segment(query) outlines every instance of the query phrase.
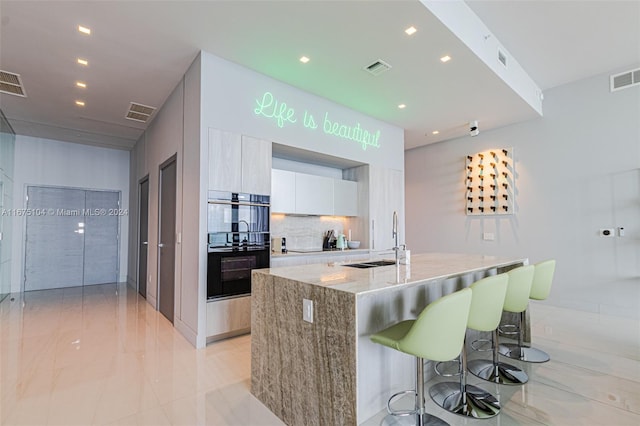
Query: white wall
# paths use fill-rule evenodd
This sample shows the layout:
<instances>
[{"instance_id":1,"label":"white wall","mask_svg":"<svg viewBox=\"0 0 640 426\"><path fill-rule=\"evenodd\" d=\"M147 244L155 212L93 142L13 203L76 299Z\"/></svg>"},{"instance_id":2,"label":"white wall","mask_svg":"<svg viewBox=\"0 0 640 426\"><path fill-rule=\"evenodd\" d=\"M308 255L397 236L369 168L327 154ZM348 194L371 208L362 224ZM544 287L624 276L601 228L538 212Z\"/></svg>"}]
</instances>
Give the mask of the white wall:
<instances>
[{"instance_id":1,"label":"white wall","mask_svg":"<svg viewBox=\"0 0 640 426\"><path fill-rule=\"evenodd\" d=\"M640 307L640 86L613 93L609 93L609 73L552 89L545 93L544 118L485 132L474 138L462 138L408 151L405 158L408 246L416 252L439 251L525 256L533 262L555 257L558 262L554 284L548 303L592 311L639 317ZM516 181L516 215L480 218L465 215L465 156L489 149L514 146ZM625 227L626 237L605 238L598 236L599 228ZM482 241L483 232L495 233L496 241Z\"/></svg>"},{"instance_id":2,"label":"white wall","mask_svg":"<svg viewBox=\"0 0 640 426\"><path fill-rule=\"evenodd\" d=\"M17 135L15 145L14 208L25 208L26 185L39 185L121 191L121 205L123 209L129 209L129 152L125 151ZM11 278L11 292L18 292L22 290L24 275L24 217L13 217L13 229ZM125 281L128 267L128 236L129 218L123 215L120 219L120 272L119 281Z\"/></svg>"},{"instance_id":3,"label":"white wall","mask_svg":"<svg viewBox=\"0 0 640 426\"><path fill-rule=\"evenodd\" d=\"M202 125L268 140L285 145L364 163L400 170L404 168L403 150L404 144L404 130L349 109L345 107L233 63L206 52L202 52ZM380 130L379 147L369 147L365 150L360 143L328 134L324 132L324 120L326 112L330 121L376 131ZM257 101L262 100L265 92L271 92L277 101L294 110L295 123L284 121L281 128L275 119L256 114ZM303 123L305 110L312 116L318 127L314 130L305 127Z\"/></svg>"}]
</instances>

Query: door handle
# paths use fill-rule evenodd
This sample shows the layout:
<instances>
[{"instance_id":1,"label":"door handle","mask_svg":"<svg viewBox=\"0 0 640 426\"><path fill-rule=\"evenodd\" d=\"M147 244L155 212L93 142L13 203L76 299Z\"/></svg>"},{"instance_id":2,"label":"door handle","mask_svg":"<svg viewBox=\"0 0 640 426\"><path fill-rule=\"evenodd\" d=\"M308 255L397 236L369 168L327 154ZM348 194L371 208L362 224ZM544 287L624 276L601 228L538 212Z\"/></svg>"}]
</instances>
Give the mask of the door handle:
<instances>
[{"instance_id":1,"label":"door handle","mask_svg":"<svg viewBox=\"0 0 640 426\"><path fill-rule=\"evenodd\" d=\"M158 246L159 248L163 248L164 246L164 244L163 243L159 243Z\"/></svg>"},{"instance_id":2,"label":"door handle","mask_svg":"<svg viewBox=\"0 0 640 426\"><path fill-rule=\"evenodd\" d=\"M145 241L141 243L144 245L148 245L148 242Z\"/></svg>"}]
</instances>

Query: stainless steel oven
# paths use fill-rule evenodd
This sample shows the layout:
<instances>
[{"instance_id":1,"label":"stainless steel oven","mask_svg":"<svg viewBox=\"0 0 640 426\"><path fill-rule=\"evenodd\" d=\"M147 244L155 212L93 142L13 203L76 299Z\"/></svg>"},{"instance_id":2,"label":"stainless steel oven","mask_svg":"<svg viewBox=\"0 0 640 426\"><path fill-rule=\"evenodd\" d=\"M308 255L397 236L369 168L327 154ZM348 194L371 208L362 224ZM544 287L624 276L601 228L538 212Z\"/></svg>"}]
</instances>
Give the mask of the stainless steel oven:
<instances>
[{"instance_id":1,"label":"stainless steel oven","mask_svg":"<svg viewBox=\"0 0 640 426\"><path fill-rule=\"evenodd\" d=\"M209 191L208 210L208 235L207 296L208 300L241 296L251 294L251 269L269 268L270 250L269 219L270 201L269 196L215 191Z\"/></svg>"}]
</instances>

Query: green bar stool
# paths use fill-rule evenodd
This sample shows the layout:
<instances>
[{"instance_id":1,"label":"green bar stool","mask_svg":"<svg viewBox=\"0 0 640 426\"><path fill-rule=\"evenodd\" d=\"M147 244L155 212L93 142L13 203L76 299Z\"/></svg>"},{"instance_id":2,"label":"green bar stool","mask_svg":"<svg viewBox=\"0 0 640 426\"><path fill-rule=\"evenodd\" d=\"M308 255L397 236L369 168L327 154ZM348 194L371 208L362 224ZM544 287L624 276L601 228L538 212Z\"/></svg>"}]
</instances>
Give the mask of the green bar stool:
<instances>
[{"instance_id":1,"label":"green bar stool","mask_svg":"<svg viewBox=\"0 0 640 426\"><path fill-rule=\"evenodd\" d=\"M520 313L518 328L518 344L513 344L509 343L501 344L499 350L501 355L514 359L526 362L537 363L542 363L550 360L549 355L545 352L536 348L524 346L522 336L523 332L522 325L524 321L524 310ZM555 260L548 260L532 265L535 268L532 281L531 289L527 299L544 300L549 296L554 274L556 262Z\"/></svg>"},{"instance_id":2,"label":"green bar stool","mask_svg":"<svg viewBox=\"0 0 640 426\"><path fill-rule=\"evenodd\" d=\"M488 392L476 386L467 384L466 338L460 356L460 382L442 382L432 386L430 390L430 395L434 402L452 413L468 417L479 418L490 418L500 413L500 405L498 400ZM496 329L499 324L507 290L508 278L506 274L502 274L484 278L471 285L472 299L468 320L467 327L479 331L490 331Z\"/></svg>"},{"instance_id":3,"label":"green bar stool","mask_svg":"<svg viewBox=\"0 0 640 426\"><path fill-rule=\"evenodd\" d=\"M468 362L468 369L470 373L484 380L498 384L513 385L521 385L528 382L528 375L518 367L498 361L499 353L498 330L500 316L494 327L485 331L492 331L492 345L493 359L489 360L479 359ZM534 271L533 265L515 268L504 274L508 279L508 283L504 300L504 304L500 307L499 316L503 310L511 312L520 312L526 310Z\"/></svg>"},{"instance_id":4,"label":"green bar stool","mask_svg":"<svg viewBox=\"0 0 640 426\"><path fill-rule=\"evenodd\" d=\"M425 413L424 384L424 359L436 361L447 361L457 357L462 348L473 292L469 289L464 289L445 296L429 304L420 314L416 320L406 320L385 329L371 336L371 341L416 357L416 386L414 391L406 391L397 393L391 396L387 405L388 412L393 415L407 416L412 415L416 416L416 425L448 425L448 423L437 417ZM407 393L413 393L415 397L415 409L410 411L392 411L391 402L395 397Z\"/></svg>"}]
</instances>

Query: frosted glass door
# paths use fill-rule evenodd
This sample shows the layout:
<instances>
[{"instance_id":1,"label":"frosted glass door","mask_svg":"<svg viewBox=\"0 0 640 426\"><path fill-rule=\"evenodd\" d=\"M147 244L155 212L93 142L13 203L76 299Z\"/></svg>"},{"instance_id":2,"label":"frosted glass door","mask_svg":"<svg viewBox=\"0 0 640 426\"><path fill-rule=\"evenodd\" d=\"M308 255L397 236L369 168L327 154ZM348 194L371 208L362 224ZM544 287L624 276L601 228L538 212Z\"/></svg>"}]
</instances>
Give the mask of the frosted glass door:
<instances>
[{"instance_id":1,"label":"frosted glass door","mask_svg":"<svg viewBox=\"0 0 640 426\"><path fill-rule=\"evenodd\" d=\"M85 219L84 284L87 285L117 282L118 262L118 225L119 193L103 191L86 191L85 210L90 213Z\"/></svg>"},{"instance_id":2,"label":"frosted glass door","mask_svg":"<svg viewBox=\"0 0 640 426\"><path fill-rule=\"evenodd\" d=\"M119 192L29 186L27 190L27 207L31 213L26 219L25 276L25 291L69 287L117 282L118 274L119 222Z\"/></svg>"},{"instance_id":3,"label":"frosted glass door","mask_svg":"<svg viewBox=\"0 0 640 426\"><path fill-rule=\"evenodd\" d=\"M85 206L85 190L36 187L27 187L27 193L28 199L27 206L31 211L39 213L46 212L46 214L27 216L26 225L25 272L25 291L78 286L83 285L84 233L80 224L84 222L83 210Z\"/></svg>"}]
</instances>

